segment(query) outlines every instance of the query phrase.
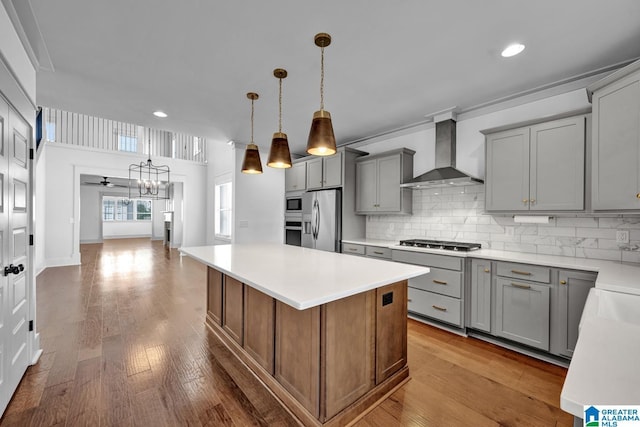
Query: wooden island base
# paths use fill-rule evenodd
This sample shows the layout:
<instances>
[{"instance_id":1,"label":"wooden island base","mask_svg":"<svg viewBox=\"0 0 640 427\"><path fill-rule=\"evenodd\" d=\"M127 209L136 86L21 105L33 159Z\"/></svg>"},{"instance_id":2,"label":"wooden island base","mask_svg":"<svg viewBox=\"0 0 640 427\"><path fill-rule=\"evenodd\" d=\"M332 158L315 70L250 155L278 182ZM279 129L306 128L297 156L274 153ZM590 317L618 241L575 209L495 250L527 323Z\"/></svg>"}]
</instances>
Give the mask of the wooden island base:
<instances>
[{"instance_id":1,"label":"wooden island base","mask_svg":"<svg viewBox=\"0 0 640 427\"><path fill-rule=\"evenodd\" d=\"M298 310L271 297L215 269L208 267L208 298L206 323L238 359L242 361L298 420L305 426L344 426L358 419L373 408L409 379L407 360L407 280L402 281L304 310Z\"/></svg>"}]
</instances>

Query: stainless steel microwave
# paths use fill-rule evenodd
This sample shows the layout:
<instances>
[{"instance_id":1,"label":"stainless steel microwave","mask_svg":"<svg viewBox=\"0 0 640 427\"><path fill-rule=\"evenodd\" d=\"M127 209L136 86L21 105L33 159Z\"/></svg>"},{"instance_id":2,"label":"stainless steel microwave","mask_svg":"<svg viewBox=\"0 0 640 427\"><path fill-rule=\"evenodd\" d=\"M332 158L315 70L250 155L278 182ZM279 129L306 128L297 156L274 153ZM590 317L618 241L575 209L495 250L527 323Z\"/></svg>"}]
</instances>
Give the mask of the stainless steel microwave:
<instances>
[{"instance_id":1,"label":"stainless steel microwave","mask_svg":"<svg viewBox=\"0 0 640 427\"><path fill-rule=\"evenodd\" d=\"M286 197L286 199L285 212L290 214L293 213L302 213L302 195L298 196Z\"/></svg>"}]
</instances>

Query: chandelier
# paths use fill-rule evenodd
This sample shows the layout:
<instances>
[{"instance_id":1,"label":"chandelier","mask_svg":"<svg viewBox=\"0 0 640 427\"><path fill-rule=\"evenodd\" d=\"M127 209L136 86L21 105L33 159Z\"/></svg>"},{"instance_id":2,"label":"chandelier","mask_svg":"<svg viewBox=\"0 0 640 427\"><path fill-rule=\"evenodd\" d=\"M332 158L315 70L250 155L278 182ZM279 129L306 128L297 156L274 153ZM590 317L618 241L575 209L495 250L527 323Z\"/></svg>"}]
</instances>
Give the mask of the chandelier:
<instances>
[{"instance_id":1,"label":"chandelier","mask_svg":"<svg viewBox=\"0 0 640 427\"><path fill-rule=\"evenodd\" d=\"M162 188L168 189L170 182L170 168L166 165L154 165L150 158L151 154L151 145L150 136L151 132L149 132L149 139L148 143L149 147L149 155L148 159L137 164L131 164L129 167L129 198L143 198L159 200L162 199L169 199L168 191L161 192Z\"/></svg>"}]
</instances>

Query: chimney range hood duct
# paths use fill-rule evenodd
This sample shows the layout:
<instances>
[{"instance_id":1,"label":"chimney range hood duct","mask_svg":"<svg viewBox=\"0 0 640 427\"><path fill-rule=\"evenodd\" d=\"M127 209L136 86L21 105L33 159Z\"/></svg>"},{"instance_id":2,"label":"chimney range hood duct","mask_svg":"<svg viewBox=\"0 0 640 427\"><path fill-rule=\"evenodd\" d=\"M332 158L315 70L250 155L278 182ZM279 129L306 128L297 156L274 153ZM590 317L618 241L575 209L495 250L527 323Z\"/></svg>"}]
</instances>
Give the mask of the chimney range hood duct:
<instances>
[{"instance_id":1,"label":"chimney range hood duct","mask_svg":"<svg viewBox=\"0 0 640 427\"><path fill-rule=\"evenodd\" d=\"M435 168L425 173L414 178L410 181L400 186L415 189L423 189L443 187L472 185L485 183L481 179L471 176L455 168L456 162L456 121L451 119L435 123L436 135L435 149L436 155Z\"/></svg>"}]
</instances>

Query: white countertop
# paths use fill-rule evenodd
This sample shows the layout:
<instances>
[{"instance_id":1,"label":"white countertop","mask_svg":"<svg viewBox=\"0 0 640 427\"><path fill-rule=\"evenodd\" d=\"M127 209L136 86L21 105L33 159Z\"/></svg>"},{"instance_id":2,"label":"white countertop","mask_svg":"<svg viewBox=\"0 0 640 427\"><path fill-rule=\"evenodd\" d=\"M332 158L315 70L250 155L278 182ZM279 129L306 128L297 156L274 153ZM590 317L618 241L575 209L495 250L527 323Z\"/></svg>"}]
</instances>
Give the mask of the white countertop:
<instances>
[{"instance_id":1,"label":"white countertop","mask_svg":"<svg viewBox=\"0 0 640 427\"><path fill-rule=\"evenodd\" d=\"M227 274L268 295L297 309L306 309L396 282L428 273L428 268L376 259L367 258L281 244L266 244L238 244L192 247L186 247L179 249L182 253Z\"/></svg>"},{"instance_id":2,"label":"white countertop","mask_svg":"<svg viewBox=\"0 0 640 427\"><path fill-rule=\"evenodd\" d=\"M579 336L560 397L561 409L583 419L584 405L640 405L640 370L638 366L640 351L640 296L623 294L597 289L591 289L581 319Z\"/></svg>"},{"instance_id":3,"label":"white countertop","mask_svg":"<svg viewBox=\"0 0 640 427\"><path fill-rule=\"evenodd\" d=\"M485 249L468 252L459 252L399 246L397 241L362 240L343 240L348 243L382 246L400 250L407 250L453 256L542 265L559 268L597 272L596 286L590 293L582 315L579 336L560 397L562 409L579 418L583 417L583 405L640 405L640 370L638 366L640 355L640 266L612 261L524 253Z\"/></svg>"},{"instance_id":4,"label":"white countertop","mask_svg":"<svg viewBox=\"0 0 640 427\"><path fill-rule=\"evenodd\" d=\"M342 242L348 243L386 247L393 249L437 254L441 255L487 259L498 261L514 262L577 270L597 272L596 288L625 293L640 295L640 265L613 261L560 256L525 253L488 249L483 249L467 252L461 252L400 246L397 241L374 240L364 239L349 239Z\"/></svg>"}]
</instances>

